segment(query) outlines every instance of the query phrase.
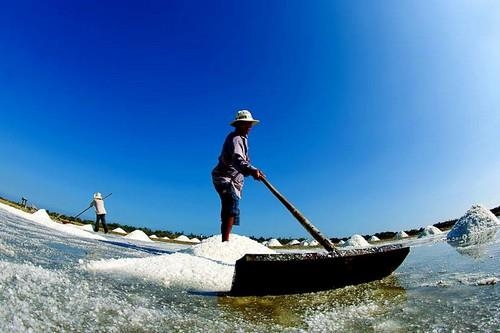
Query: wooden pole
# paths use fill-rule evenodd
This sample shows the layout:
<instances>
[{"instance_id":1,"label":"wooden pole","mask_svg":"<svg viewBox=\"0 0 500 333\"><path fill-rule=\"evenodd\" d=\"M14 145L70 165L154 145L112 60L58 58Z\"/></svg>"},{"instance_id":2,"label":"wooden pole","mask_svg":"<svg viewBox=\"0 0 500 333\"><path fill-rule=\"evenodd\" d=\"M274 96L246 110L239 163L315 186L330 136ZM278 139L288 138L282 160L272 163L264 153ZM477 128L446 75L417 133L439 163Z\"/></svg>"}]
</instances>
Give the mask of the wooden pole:
<instances>
[{"instance_id":1,"label":"wooden pole","mask_svg":"<svg viewBox=\"0 0 500 333\"><path fill-rule=\"evenodd\" d=\"M318 229L289 202L265 177L260 179L268 188L283 204L301 224L310 234L313 238L317 240L328 252L336 251L335 247L331 241L323 235L321 233Z\"/></svg>"},{"instance_id":2,"label":"wooden pole","mask_svg":"<svg viewBox=\"0 0 500 333\"><path fill-rule=\"evenodd\" d=\"M74 218L76 218L83 214L85 212L93 206L90 206L88 207L84 210L75 216ZM103 198L103 200L112 195L112 193L109 194Z\"/></svg>"}]
</instances>

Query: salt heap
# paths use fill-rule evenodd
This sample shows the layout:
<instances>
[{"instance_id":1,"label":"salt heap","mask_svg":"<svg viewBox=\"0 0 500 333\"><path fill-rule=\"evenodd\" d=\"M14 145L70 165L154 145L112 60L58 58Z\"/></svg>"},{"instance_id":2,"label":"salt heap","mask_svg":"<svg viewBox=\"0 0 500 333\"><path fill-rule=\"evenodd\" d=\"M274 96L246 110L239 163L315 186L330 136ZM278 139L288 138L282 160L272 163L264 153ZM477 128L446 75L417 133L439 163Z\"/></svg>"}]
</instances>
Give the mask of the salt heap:
<instances>
[{"instance_id":1,"label":"salt heap","mask_svg":"<svg viewBox=\"0 0 500 333\"><path fill-rule=\"evenodd\" d=\"M272 240L271 238L267 244L268 247L281 247L282 245L276 238L272 238Z\"/></svg>"},{"instance_id":2,"label":"salt heap","mask_svg":"<svg viewBox=\"0 0 500 333\"><path fill-rule=\"evenodd\" d=\"M183 235L181 235L177 237L173 240L185 242L190 242L190 240L187 236Z\"/></svg>"},{"instance_id":3,"label":"salt heap","mask_svg":"<svg viewBox=\"0 0 500 333\"><path fill-rule=\"evenodd\" d=\"M182 251L181 252L190 254L199 257L201 257L229 264L234 264L235 261L242 257L247 253L256 254L272 254L276 252L257 242L249 238L235 234L231 234L229 241L223 243L221 235L216 235L206 239L200 243Z\"/></svg>"},{"instance_id":4,"label":"salt heap","mask_svg":"<svg viewBox=\"0 0 500 333\"><path fill-rule=\"evenodd\" d=\"M363 237L363 236L356 234L353 235L341 246L346 247L350 246L353 247L363 247L370 246L370 245Z\"/></svg>"},{"instance_id":5,"label":"salt heap","mask_svg":"<svg viewBox=\"0 0 500 333\"><path fill-rule=\"evenodd\" d=\"M407 233L404 231L400 231L396 234L395 238L398 239L408 238L409 237Z\"/></svg>"},{"instance_id":6,"label":"salt heap","mask_svg":"<svg viewBox=\"0 0 500 333\"><path fill-rule=\"evenodd\" d=\"M235 265L235 261L247 253L276 253L257 242L245 237L231 234L228 242L221 242L221 235L211 237L187 249L170 254L155 255L142 258L132 258L104 259L86 262L80 261L83 268L92 272L119 274L119 276L131 276L161 284L168 288L180 288L184 290L206 292L228 292L231 288Z\"/></svg>"},{"instance_id":7,"label":"salt heap","mask_svg":"<svg viewBox=\"0 0 500 333\"><path fill-rule=\"evenodd\" d=\"M45 209L40 209L30 215L32 215L32 220L33 220L41 224L45 224L45 225L54 223L54 222L50 217L46 211Z\"/></svg>"},{"instance_id":8,"label":"salt heap","mask_svg":"<svg viewBox=\"0 0 500 333\"><path fill-rule=\"evenodd\" d=\"M119 227L112 230L112 231L119 234L126 235L127 233L126 231Z\"/></svg>"},{"instance_id":9,"label":"salt heap","mask_svg":"<svg viewBox=\"0 0 500 333\"><path fill-rule=\"evenodd\" d=\"M374 235L369 238L369 242L376 242L381 240L376 236Z\"/></svg>"},{"instance_id":10,"label":"salt heap","mask_svg":"<svg viewBox=\"0 0 500 333\"><path fill-rule=\"evenodd\" d=\"M90 232L94 230L94 228L92 224L84 224L80 226L78 226L78 227L83 230L90 231Z\"/></svg>"},{"instance_id":11,"label":"salt heap","mask_svg":"<svg viewBox=\"0 0 500 333\"><path fill-rule=\"evenodd\" d=\"M135 230L129 234L123 237L125 238L143 241L148 242L154 242L141 230L137 230L139 229Z\"/></svg>"},{"instance_id":12,"label":"salt heap","mask_svg":"<svg viewBox=\"0 0 500 333\"><path fill-rule=\"evenodd\" d=\"M428 227L427 225L421 233L420 233L418 237L420 238L433 235L438 235L443 233L440 229L434 226L430 225Z\"/></svg>"},{"instance_id":13,"label":"salt heap","mask_svg":"<svg viewBox=\"0 0 500 333\"><path fill-rule=\"evenodd\" d=\"M319 242L318 241L314 239L315 240L312 240L309 244L309 246L313 247L318 246L319 246Z\"/></svg>"},{"instance_id":14,"label":"salt heap","mask_svg":"<svg viewBox=\"0 0 500 333\"><path fill-rule=\"evenodd\" d=\"M500 226L500 222L496 216L489 210L480 204L475 204L467 211L465 215L460 218L449 232L446 239L450 242L466 243L469 245L477 243L481 243L485 236L496 233L496 229Z\"/></svg>"}]
</instances>

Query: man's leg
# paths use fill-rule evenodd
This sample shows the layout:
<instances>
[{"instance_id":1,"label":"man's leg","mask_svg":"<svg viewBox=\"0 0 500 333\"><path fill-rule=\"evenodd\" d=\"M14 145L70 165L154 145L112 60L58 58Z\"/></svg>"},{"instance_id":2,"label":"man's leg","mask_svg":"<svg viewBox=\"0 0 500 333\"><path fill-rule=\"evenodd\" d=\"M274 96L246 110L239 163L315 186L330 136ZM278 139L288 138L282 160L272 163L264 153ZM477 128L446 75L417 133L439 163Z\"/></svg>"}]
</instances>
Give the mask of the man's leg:
<instances>
[{"instance_id":1,"label":"man's leg","mask_svg":"<svg viewBox=\"0 0 500 333\"><path fill-rule=\"evenodd\" d=\"M105 217L105 214L103 214L102 216L101 214L101 219L105 234L106 233L108 233L108 229Z\"/></svg>"},{"instance_id":2,"label":"man's leg","mask_svg":"<svg viewBox=\"0 0 500 333\"><path fill-rule=\"evenodd\" d=\"M96 215L96 220L94 228L94 231L97 232L99 231L99 222L100 218L99 215Z\"/></svg>"},{"instance_id":3,"label":"man's leg","mask_svg":"<svg viewBox=\"0 0 500 333\"><path fill-rule=\"evenodd\" d=\"M222 242L228 241L229 239L230 232L231 232L235 217L233 216L228 216L222 220L221 225Z\"/></svg>"}]
</instances>

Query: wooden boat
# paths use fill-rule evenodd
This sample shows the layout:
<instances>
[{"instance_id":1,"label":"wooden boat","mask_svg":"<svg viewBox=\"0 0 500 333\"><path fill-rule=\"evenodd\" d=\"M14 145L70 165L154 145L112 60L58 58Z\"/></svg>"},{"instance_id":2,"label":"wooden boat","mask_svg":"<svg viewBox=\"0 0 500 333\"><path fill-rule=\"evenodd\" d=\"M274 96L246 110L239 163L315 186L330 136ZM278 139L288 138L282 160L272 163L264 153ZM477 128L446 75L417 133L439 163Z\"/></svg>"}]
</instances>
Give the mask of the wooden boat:
<instances>
[{"instance_id":1,"label":"wooden boat","mask_svg":"<svg viewBox=\"0 0 500 333\"><path fill-rule=\"evenodd\" d=\"M273 187L267 179L260 179L297 219L303 226L327 251L322 253L293 253L271 254L248 254L237 260L233 277L232 287L229 294L235 296L266 295L276 295L312 292L331 289L379 280L391 274L404 260L409 252L409 248L398 245L390 245L350 250L338 250L329 239L322 235L316 227L309 221L282 195Z\"/></svg>"},{"instance_id":2,"label":"wooden boat","mask_svg":"<svg viewBox=\"0 0 500 333\"><path fill-rule=\"evenodd\" d=\"M398 245L383 246L356 250L342 250L326 253L262 254L248 254L237 261L230 295L237 296L264 295L276 295L313 292L332 289L369 282L381 279L391 274L404 260L409 252L409 248Z\"/></svg>"}]
</instances>

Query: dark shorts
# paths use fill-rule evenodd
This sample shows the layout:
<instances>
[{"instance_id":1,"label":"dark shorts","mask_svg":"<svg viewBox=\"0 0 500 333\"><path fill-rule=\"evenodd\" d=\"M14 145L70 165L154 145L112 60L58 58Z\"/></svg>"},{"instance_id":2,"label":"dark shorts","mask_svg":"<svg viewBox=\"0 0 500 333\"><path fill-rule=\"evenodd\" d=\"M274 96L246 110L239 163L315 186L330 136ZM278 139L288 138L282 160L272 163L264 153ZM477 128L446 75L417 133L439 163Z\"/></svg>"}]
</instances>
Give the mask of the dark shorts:
<instances>
[{"instance_id":1,"label":"dark shorts","mask_svg":"<svg viewBox=\"0 0 500 333\"><path fill-rule=\"evenodd\" d=\"M214 184L215 188L219 195L221 200L221 221L225 221L229 217L234 216L234 221L233 225L240 225L240 219L239 198L235 193L231 184L229 183L224 183L222 184Z\"/></svg>"}]
</instances>

